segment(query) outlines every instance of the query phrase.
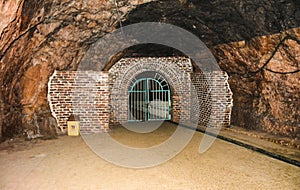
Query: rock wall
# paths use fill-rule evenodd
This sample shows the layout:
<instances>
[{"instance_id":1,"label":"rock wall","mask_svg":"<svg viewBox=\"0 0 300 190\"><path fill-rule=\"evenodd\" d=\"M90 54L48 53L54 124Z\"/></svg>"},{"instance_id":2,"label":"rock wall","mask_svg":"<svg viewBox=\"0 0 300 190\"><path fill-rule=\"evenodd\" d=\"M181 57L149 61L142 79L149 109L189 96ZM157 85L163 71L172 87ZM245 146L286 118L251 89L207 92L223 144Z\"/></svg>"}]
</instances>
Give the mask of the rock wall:
<instances>
[{"instance_id":1,"label":"rock wall","mask_svg":"<svg viewBox=\"0 0 300 190\"><path fill-rule=\"evenodd\" d=\"M119 20L123 18L127 13L138 5L151 0L118 0L116 5L114 0L101 0L97 1L89 0L79 0L75 1L71 0L34 0L30 1L20 0L13 0L0 2L1 23L0 26L0 84L1 88L0 93L1 106L4 110L0 114L0 123L2 135L7 138L17 134L21 134L26 129L36 132L37 125L42 125L43 121L52 120L52 118L46 96L48 79L55 70L76 70L78 64L88 47L100 37L112 31L118 26ZM50 131L55 131L55 126L52 130L47 126L39 126L39 132L44 134Z\"/></svg>"},{"instance_id":2,"label":"rock wall","mask_svg":"<svg viewBox=\"0 0 300 190\"><path fill-rule=\"evenodd\" d=\"M220 66L227 71L230 76L229 82L234 95L234 104L232 116L232 124L241 126L250 129L257 129L267 131L274 134L278 134L288 136L295 138L300 136L300 82L300 28L296 28L277 34L259 37L248 40L215 46L212 51L219 61Z\"/></svg>"}]
</instances>

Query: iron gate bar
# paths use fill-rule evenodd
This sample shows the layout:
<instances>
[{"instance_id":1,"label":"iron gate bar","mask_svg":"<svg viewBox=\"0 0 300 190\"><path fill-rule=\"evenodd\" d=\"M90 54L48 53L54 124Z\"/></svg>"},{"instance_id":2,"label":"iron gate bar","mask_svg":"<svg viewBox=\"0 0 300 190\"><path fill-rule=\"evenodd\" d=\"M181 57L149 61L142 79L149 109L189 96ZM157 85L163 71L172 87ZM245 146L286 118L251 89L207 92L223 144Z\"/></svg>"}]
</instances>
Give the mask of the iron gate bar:
<instances>
[{"instance_id":1,"label":"iron gate bar","mask_svg":"<svg viewBox=\"0 0 300 190\"><path fill-rule=\"evenodd\" d=\"M160 81L153 78L142 78L135 81L128 92L129 93L128 113L128 121L160 120L170 120L171 118L170 109L171 105L170 98L170 92L169 87L165 80ZM165 85L160 84L165 81ZM163 89L167 88L168 90Z\"/></svg>"}]
</instances>

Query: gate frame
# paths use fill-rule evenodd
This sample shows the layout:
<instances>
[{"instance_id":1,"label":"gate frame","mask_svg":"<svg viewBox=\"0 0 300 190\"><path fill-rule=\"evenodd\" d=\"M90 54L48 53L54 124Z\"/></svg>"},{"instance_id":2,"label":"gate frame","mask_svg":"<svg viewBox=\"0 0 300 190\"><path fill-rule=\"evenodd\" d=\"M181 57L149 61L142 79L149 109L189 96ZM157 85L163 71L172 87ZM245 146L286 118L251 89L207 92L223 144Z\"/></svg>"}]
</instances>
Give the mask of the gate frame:
<instances>
[{"instance_id":1,"label":"gate frame","mask_svg":"<svg viewBox=\"0 0 300 190\"><path fill-rule=\"evenodd\" d=\"M171 120L171 92L170 87L167 81L163 78L163 81L165 81L167 85L167 90L164 89L163 86L160 81L155 78L151 78L147 77L148 78L141 78L136 80L130 87L128 91L128 122L132 122L149 121L154 121ZM150 116L149 105L150 101L149 94L152 92L157 92L157 93L161 92L165 92L167 93L168 103L167 105L168 109L167 111L168 113L167 117L163 118L151 118ZM136 119L134 119L134 117L131 113L131 111L130 106L131 106L130 95L133 93L143 93L144 98L146 103L146 110L144 114L144 120ZM151 90L149 87L149 81L153 81L157 83L159 86L160 90L154 89L156 90ZM142 89L144 90L133 90L136 86L138 83L146 81L145 82L145 87ZM142 104L143 109L142 109L144 113L144 108Z\"/></svg>"}]
</instances>

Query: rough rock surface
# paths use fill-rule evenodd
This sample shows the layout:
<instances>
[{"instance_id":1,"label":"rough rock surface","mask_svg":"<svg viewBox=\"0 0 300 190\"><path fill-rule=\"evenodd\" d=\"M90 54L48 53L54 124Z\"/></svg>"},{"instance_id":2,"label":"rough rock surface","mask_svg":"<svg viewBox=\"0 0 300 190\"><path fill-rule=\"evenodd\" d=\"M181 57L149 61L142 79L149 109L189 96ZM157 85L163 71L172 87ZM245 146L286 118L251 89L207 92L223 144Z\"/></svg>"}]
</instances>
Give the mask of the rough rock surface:
<instances>
[{"instance_id":1,"label":"rough rock surface","mask_svg":"<svg viewBox=\"0 0 300 190\"><path fill-rule=\"evenodd\" d=\"M189 30L206 43L220 63L221 68L229 73L231 87L234 93L234 103L232 119L233 124L253 129L262 129L273 133L295 137L299 134L299 93L299 46L300 6L297 0L269 0L255 1L243 0L239 1L213 0L209 1L203 0L184 0L178 1L172 0L149 2L152 0L118 0L119 13L113 0L94 1L88 0L39 1L11 0L0 3L0 110L0 124L3 137L7 138L30 130L35 134L51 135L55 134L55 123L51 115L46 97L47 83L54 70L75 70L89 46L104 35L119 27L119 17L123 20L123 25L145 21L155 21L171 23ZM141 55L177 55L176 51L149 46L146 52L144 46L122 52L120 56Z\"/></svg>"},{"instance_id":2,"label":"rough rock surface","mask_svg":"<svg viewBox=\"0 0 300 190\"><path fill-rule=\"evenodd\" d=\"M3 137L8 137L28 131L45 135L51 134L55 133L55 128L48 125L50 123L54 124L46 97L48 80L54 70L75 70L79 62L87 48L100 37L114 30L118 24L119 18L123 18L130 10L134 9L136 5L150 1L150 0L117 0L118 12L114 0L103 0L99 1L87 0L80 0L76 1L70 0L57 1L47 0L38 1L13 0L0 2L1 21L0 28L1 33L0 50L0 87L1 85L0 98L1 102L0 124Z\"/></svg>"},{"instance_id":3,"label":"rough rock surface","mask_svg":"<svg viewBox=\"0 0 300 190\"><path fill-rule=\"evenodd\" d=\"M295 138L300 135L299 129L300 113L300 70L300 28L295 28L281 33L267 36L256 37L250 40L230 43L215 46L212 51L219 61L220 67L227 71L230 76L230 85L234 95L235 106L233 107L232 124L251 129L260 129L276 135L277 134L288 136Z\"/></svg>"}]
</instances>

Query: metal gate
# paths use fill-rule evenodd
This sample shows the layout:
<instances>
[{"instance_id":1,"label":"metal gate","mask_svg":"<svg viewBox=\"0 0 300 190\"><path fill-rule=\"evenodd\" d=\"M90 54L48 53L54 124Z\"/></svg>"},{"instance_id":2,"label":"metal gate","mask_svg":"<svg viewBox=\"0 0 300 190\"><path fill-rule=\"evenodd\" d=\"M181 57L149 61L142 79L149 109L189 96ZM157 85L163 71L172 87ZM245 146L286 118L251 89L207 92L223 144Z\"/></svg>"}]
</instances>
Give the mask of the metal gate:
<instances>
[{"instance_id":1,"label":"metal gate","mask_svg":"<svg viewBox=\"0 0 300 190\"><path fill-rule=\"evenodd\" d=\"M128 119L129 121L164 120L170 120L171 118L170 109L171 105L170 98L170 91L168 83L164 79L160 78L156 79L152 78L142 78L135 81L131 86L129 90Z\"/></svg>"}]
</instances>

